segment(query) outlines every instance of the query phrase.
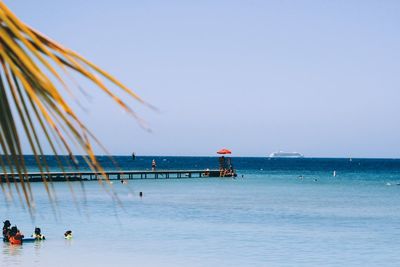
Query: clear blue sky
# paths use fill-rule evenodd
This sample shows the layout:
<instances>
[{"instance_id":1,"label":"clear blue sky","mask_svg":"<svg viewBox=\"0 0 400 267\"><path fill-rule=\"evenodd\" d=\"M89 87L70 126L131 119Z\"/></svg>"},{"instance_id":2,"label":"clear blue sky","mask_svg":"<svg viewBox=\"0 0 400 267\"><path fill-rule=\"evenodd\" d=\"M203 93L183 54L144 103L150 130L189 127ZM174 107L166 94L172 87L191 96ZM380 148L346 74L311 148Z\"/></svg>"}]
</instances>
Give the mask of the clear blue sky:
<instances>
[{"instance_id":1,"label":"clear blue sky","mask_svg":"<svg viewBox=\"0 0 400 267\"><path fill-rule=\"evenodd\" d=\"M5 0L7 4L27 23L85 56L116 76L139 93L145 99L160 109L159 114L132 102L133 106L150 125L154 133L148 133L140 128L135 121L115 107L107 98L85 85L92 98L91 102L83 100L89 111L77 111L113 154L130 154L133 150L139 155L213 155L221 147L231 148L236 156L264 156L276 150L297 151L309 156L348 157L400 157L400 33L400 1L213 1L143 1L121 0L108 1L88 0Z\"/></svg>"}]
</instances>

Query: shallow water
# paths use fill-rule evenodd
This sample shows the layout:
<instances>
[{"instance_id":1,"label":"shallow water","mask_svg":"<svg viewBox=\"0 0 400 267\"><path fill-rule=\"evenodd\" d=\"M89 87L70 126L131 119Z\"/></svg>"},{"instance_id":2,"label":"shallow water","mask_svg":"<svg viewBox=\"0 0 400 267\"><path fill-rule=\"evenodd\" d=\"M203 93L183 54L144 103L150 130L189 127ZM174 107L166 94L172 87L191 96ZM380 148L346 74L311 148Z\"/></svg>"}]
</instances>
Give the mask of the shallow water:
<instances>
[{"instance_id":1,"label":"shallow water","mask_svg":"<svg viewBox=\"0 0 400 267\"><path fill-rule=\"evenodd\" d=\"M345 165L347 161L317 160L313 163L297 161L270 162L263 159L236 159L239 170L239 179L219 178L151 180L134 180L125 185L115 181L113 187L122 205L116 201L96 182L72 183L75 199L75 203L67 183L55 183L57 195L57 212L62 218L56 218L42 185L38 183L33 184L37 214L33 223L28 213L22 210L18 201L0 207L1 219L9 219L27 235L31 234L35 226L40 226L47 238L44 242L28 243L19 246L1 245L0 266L113 266L117 265L140 266L397 266L400 261L398 250L400 246L400 186L395 185L400 181L399 161L362 161L354 167ZM166 158L170 168L180 168L197 164L202 168L214 159L189 159ZM72 240L64 240L63 233L72 229L74 236ZM141 190L145 194L142 199L137 195ZM332 176L332 169L337 170L337 177Z\"/></svg>"}]
</instances>

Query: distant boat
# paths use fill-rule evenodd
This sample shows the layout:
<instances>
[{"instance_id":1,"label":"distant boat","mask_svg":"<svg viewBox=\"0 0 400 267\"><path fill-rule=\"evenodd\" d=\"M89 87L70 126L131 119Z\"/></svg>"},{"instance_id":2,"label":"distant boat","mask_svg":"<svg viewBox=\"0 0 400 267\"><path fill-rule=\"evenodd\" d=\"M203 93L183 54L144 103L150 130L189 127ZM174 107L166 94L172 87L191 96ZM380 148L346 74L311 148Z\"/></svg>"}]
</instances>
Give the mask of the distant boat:
<instances>
[{"instance_id":1,"label":"distant boat","mask_svg":"<svg viewBox=\"0 0 400 267\"><path fill-rule=\"evenodd\" d=\"M269 155L270 158L302 158L305 157L301 154L297 152L286 152L280 151L278 152L274 152Z\"/></svg>"}]
</instances>

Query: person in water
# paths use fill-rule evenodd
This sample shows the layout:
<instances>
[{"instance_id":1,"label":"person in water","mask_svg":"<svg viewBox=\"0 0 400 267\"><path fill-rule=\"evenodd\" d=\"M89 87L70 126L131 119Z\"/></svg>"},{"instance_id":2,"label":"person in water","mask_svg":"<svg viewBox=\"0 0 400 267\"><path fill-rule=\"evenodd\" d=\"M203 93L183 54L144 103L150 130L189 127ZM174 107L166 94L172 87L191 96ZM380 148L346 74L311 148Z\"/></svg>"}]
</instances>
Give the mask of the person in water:
<instances>
[{"instance_id":1,"label":"person in water","mask_svg":"<svg viewBox=\"0 0 400 267\"><path fill-rule=\"evenodd\" d=\"M156 162L154 158L152 161L152 171L155 171L156 169Z\"/></svg>"},{"instance_id":2,"label":"person in water","mask_svg":"<svg viewBox=\"0 0 400 267\"><path fill-rule=\"evenodd\" d=\"M5 242L9 242L9 237L11 224L9 220L7 220L2 223L4 224L3 227L2 231L3 237L3 241Z\"/></svg>"},{"instance_id":3,"label":"person in water","mask_svg":"<svg viewBox=\"0 0 400 267\"><path fill-rule=\"evenodd\" d=\"M45 236L41 234L41 229L37 227L36 227L34 231L34 234L31 236L37 240L45 240Z\"/></svg>"},{"instance_id":4,"label":"person in water","mask_svg":"<svg viewBox=\"0 0 400 267\"><path fill-rule=\"evenodd\" d=\"M64 234L64 238L67 239L71 239L72 237L72 231L70 230L66 231Z\"/></svg>"},{"instance_id":5,"label":"person in water","mask_svg":"<svg viewBox=\"0 0 400 267\"><path fill-rule=\"evenodd\" d=\"M22 245L23 240L24 236L17 227L18 226L14 226L10 228L9 241L11 244L18 245Z\"/></svg>"}]
</instances>

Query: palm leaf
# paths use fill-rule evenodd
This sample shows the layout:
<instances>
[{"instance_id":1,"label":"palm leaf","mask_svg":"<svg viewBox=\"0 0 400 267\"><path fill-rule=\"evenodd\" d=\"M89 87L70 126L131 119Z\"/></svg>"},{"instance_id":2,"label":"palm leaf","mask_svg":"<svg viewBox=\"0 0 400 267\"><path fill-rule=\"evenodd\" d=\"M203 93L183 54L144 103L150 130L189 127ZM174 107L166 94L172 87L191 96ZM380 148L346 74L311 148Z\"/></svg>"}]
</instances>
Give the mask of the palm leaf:
<instances>
[{"instance_id":1,"label":"palm leaf","mask_svg":"<svg viewBox=\"0 0 400 267\"><path fill-rule=\"evenodd\" d=\"M9 198L13 198L14 189L22 205L27 206L30 213L34 214L33 195L27 175L27 169L24 160L24 150L21 144L21 137L27 139L31 150L41 173L45 188L52 203L55 199L54 188L48 182L44 174L49 172L39 136L42 133L56 158L60 168L64 169L58 154L65 154L72 155L72 150L78 148L85 154L84 159L93 171L105 174L97 160L92 147L91 140L98 141L90 131L84 125L62 95L62 89L73 97L73 92L67 85L66 78L72 80L72 73L77 73L93 83L99 90L104 92L112 98L117 104L134 117L138 118L128 104L113 92L100 78L104 78L107 82L138 101L149 106L135 93L115 78L77 53L59 44L25 24L0 0L0 147L0 167L5 176L5 181L0 182L3 193ZM107 175L101 176L107 180ZM73 193L71 185L69 190Z\"/></svg>"}]
</instances>

